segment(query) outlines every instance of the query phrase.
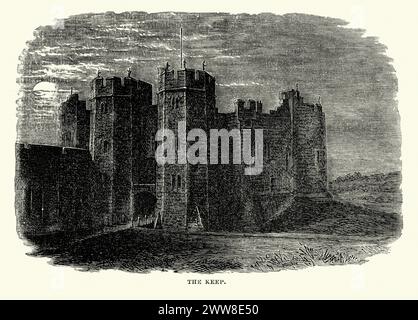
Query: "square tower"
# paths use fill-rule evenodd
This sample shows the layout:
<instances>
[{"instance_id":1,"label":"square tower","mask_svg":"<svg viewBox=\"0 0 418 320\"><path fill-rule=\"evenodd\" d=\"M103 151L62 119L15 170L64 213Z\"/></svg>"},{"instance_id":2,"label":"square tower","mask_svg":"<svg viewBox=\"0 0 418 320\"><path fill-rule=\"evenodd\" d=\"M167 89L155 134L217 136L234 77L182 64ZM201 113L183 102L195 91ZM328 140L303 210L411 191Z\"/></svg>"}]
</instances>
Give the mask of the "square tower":
<instances>
[{"instance_id":1,"label":"square tower","mask_svg":"<svg viewBox=\"0 0 418 320\"><path fill-rule=\"evenodd\" d=\"M86 106L86 101L80 100L78 94L71 94L66 101L63 102L60 106L60 128L61 132L60 139L60 145L67 147L73 147L85 149L88 149L89 142L90 118L90 112Z\"/></svg>"},{"instance_id":2,"label":"square tower","mask_svg":"<svg viewBox=\"0 0 418 320\"><path fill-rule=\"evenodd\" d=\"M105 80L101 77L97 77L91 82L90 113L90 152L94 163L99 174L104 191L96 200L99 210L106 212L106 225L128 223L132 219L133 209L133 190L134 180L138 175L140 157L139 153L141 139L140 134L141 108L152 104L152 86L145 82L137 80L128 76L122 80L118 77L110 77Z\"/></svg>"},{"instance_id":3,"label":"square tower","mask_svg":"<svg viewBox=\"0 0 418 320\"><path fill-rule=\"evenodd\" d=\"M215 98L215 78L205 71L192 69L170 70L168 66L159 70L159 86L157 95L158 117L158 129L166 128L174 132L176 137L176 146L179 137L178 126L179 122L185 123L186 132L195 128L203 129L207 134L211 127L216 113ZM197 222L207 229L209 212L208 185L209 181L208 164L178 164L179 155L176 147L176 162L173 164L157 165L156 190L157 203L156 208L163 228L180 229L186 229ZM193 143L187 141L187 145Z\"/></svg>"}]
</instances>

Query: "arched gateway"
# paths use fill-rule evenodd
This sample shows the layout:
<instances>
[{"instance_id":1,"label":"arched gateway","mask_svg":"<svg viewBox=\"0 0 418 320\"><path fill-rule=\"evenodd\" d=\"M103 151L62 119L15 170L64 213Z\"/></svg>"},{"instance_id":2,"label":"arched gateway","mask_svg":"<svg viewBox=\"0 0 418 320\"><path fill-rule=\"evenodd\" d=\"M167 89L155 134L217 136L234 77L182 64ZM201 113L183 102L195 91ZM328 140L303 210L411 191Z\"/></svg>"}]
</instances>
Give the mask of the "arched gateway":
<instances>
[{"instance_id":1,"label":"arched gateway","mask_svg":"<svg viewBox=\"0 0 418 320\"><path fill-rule=\"evenodd\" d=\"M134 207L133 220L135 225L145 227L154 227L155 219L155 209L156 199L155 195L146 191L142 191L135 194L134 199Z\"/></svg>"}]
</instances>

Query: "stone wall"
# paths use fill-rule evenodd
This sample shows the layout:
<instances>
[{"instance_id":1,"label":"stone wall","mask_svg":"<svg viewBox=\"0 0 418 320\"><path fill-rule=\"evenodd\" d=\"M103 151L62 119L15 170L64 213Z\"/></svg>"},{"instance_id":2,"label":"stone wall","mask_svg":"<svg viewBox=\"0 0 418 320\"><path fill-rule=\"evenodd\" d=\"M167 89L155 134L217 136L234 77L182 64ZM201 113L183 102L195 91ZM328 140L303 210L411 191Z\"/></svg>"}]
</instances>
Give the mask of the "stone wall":
<instances>
[{"instance_id":1,"label":"stone wall","mask_svg":"<svg viewBox=\"0 0 418 320\"><path fill-rule=\"evenodd\" d=\"M52 146L16 144L16 173L15 177L16 211L18 226L18 230L21 235L37 233L36 234L58 231L70 231L100 229L102 225L103 217L92 209L94 183L92 174L94 170L88 150Z\"/></svg>"}]
</instances>

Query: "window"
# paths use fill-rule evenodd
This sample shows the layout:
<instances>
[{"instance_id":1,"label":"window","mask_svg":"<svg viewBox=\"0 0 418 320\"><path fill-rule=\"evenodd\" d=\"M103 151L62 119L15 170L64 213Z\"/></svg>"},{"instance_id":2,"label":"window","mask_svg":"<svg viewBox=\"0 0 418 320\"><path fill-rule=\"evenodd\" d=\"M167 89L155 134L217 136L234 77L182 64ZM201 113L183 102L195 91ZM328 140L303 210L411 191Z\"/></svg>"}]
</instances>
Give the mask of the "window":
<instances>
[{"instance_id":1,"label":"window","mask_svg":"<svg viewBox=\"0 0 418 320\"><path fill-rule=\"evenodd\" d=\"M69 145L72 143L72 136L71 132L65 132L64 135L64 145L68 146Z\"/></svg>"},{"instance_id":2,"label":"window","mask_svg":"<svg viewBox=\"0 0 418 320\"><path fill-rule=\"evenodd\" d=\"M103 151L104 153L108 153L110 150L110 145L109 141L104 141L103 146Z\"/></svg>"},{"instance_id":3,"label":"window","mask_svg":"<svg viewBox=\"0 0 418 320\"><path fill-rule=\"evenodd\" d=\"M146 150L147 157L154 157L155 153L156 143L153 135L150 135L148 139L147 152Z\"/></svg>"},{"instance_id":4,"label":"window","mask_svg":"<svg viewBox=\"0 0 418 320\"><path fill-rule=\"evenodd\" d=\"M171 175L171 190L175 190L176 186L176 177L175 175Z\"/></svg>"},{"instance_id":5,"label":"window","mask_svg":"<svg viewBox=\"0 0 418 320\"><path fill-rule=\"evenodd\" d=\"M320 169L324 169L326 166L326 151L322 149L323 150L320 150L316 149L315 151L314 149L315 155L315 165L316 165L318 170Z\"/></svg>"},{"instance_id":6,"label":"window","mask_svg":"<svg viewBox=\"0 0 418 320\"><path fill-rule=\"evenodd\" d=\"M173 175L175 174L171 175L171 191L181 191L182 187L182 180L181 175Z\"/></svg>"},{"instance_id":7,"label":"window","mask_svg":"<svg viewBox=\"0 0 418 320\"><path fill-rule=\"evenodd\" d=\"M101 102L100 105L100 109L101 113L108 113L109 111L109 107L105 102Z\"/></svg>"},{"instance_id":8,"label":"window","mask_svg":"<svg viewBox=\"0 0 418 320\"><path fill-rule=\"evenodd\" d=\"M269 144L269 142L265 142L264 145L264 155L267 160L269 160L271 156L270 142Z\"/></svg>"},{"instance_id":9,"label":"window","mask_svg":"<svg viewBox=\"0 0 418 320\"><path fill-rule=\"evenodd\" d=\"M286 152L286 156L285 160L286 170L290 171L292 167L292 163L291 152L289 148Z\"/></svg>"},{"instance_id":10,"label":"window","mask_svg":"<svg viewBox=\"0 0 418 320\"><path fill-rule=\"evenodd\" d=\"M270 191L274 191L276 186L276 178L272 177L270 179Z\"/></svg>"},{"instance_id":11,"label":"window","mask_svg":"<svg viewBox=\"0 0 418 320\"><path fill-rule=\"evenodd\" d=\"M180 175L177 175L177 190L181 190L182 186L182 182L181 177Z\"/></svg>"}]
</instances>

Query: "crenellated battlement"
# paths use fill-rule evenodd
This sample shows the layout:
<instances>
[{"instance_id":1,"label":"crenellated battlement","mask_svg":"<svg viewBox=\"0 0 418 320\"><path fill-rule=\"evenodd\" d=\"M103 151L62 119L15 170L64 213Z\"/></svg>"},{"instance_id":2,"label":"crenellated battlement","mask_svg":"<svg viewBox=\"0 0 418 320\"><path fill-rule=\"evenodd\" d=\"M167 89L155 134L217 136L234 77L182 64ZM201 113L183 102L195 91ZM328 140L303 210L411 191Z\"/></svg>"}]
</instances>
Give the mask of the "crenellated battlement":
<instances>
[{"instance_id":1,"label":"crenellated battlement","mask_svg":"<svg viewBox=\"0 0 418 320\"><path fill-rule=\"evenodd\" d=\"M258 114L261 114L263 111L262 106L262 102L257 100L250 99L246 100L241 99L237 99L234 103L235 109L236 110L238 111L238 115L244 117L251 116L255 117L257 113Z\"/></svg>"},{"instance_id":2,"label":"crenellated battlement","mask_svg":"<svg viewBox=\"0 0 418 320\"><path fill-rule=\"evenodd\" d=\"M314 114L322 114L322 105L318 104L304 103L304 104L300 106L303 108L299 108L302 110L306 112L308 112Z\"/></svg>"},{"instance_id":3,"label":"crenellated battlement","mask_svg":"<svg viewBox=\"0 0 418 320\"><path fill-rule=\"evenodd\" d=\"M236 99L234 102L234 110L232 113L236 114L238 120L242 121L251 120L257 120L264 121L271 118L272 119L279 117L289 116L289 115L282 106L281 107L268 111L263 109L263 105L262 101L258 100L250 99L245 100L243 99Z\"/></svg>"},{"instance_id":4,"label":"crenellated battlement","mask_svg":"<svg viewBox=\"0 0 418 320\"><path fill-rule=\"evenodd\" d=\"M310 103L304 102L304 97L300 95L300 91L292 89L293 90L286 91L281 93L282 105L287 107L293 105L295 109L294 111L306 114L317 115L322 115L323 111L322 110L322 105L319 99L318 103Z\"/></svg>"},{"instance_id":5,"label":"crenellated battlement","mask_svg":"<svg viewBox=\"0 0 418 320\"><path fill-rule=\"evenodd\" d=\"M112 77L103 78L101 77L97 77L92 80L91 87L92 98L97 96L120 95L134 95L139 93L143 90L151 90L152 85L146 82L129 77L122 78L114 76Z\"/></svg>"},{"instance_id":6,"label":"crenellated battlement","mask_svg":"<svg viewBox=\"0 0 418 320\"><path fill-rule=\"evenodd\" d=\"M86 110L86 101L84 100L80 100L79 95L78 93L73 93L68 96L68 97L60 106L60 111L62 116L65 113L71 113L82 112Z\"/></svg>"},{"instance_id":7,"label":"crenellated battlement","mask_svg":"<svg viewBox=\"0 0 418 320\"><path fill-rule=\"evenodd\" d=\"M215 78L205 71L196 69L186 69L174 70L166 67L159 69L159 82L158 91L187 88L188 89L198 89L202 90L211 86L215 86Z\"/></svg>"},{"instance_id":8,"label":"crenellated battlement","mask_svg":"<svg viewBox=\"0 0 418 320\"><path fill-rule=\"evenodd\" d=\"M80 101L79 96L79 94L77 93L73 93L68 96L67 101L71 102Z\"/></svg>"}]
</instances>

